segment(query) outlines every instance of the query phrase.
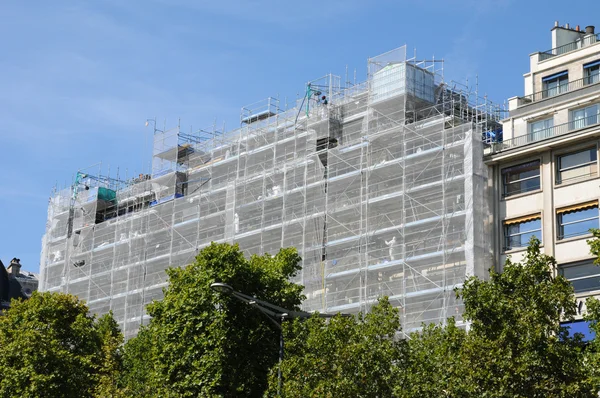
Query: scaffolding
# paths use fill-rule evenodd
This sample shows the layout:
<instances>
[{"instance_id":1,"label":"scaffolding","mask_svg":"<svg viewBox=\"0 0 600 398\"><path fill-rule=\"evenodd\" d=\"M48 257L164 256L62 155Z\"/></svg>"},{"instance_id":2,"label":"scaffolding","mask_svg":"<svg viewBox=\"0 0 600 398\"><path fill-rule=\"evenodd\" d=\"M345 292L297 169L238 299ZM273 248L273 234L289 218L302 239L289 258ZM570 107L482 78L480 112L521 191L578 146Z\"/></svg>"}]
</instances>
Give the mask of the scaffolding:
<instances>
[{"instance_id":1,"label":"scaffolding","mask_svg":"<svg viewBox=\"0 0 600 398\"><path fill-rule=\"evenodd\" d=\"M144 310L147 303L162 297L167 267L189 265L202 248L213 242L237 242L246 255L278 252L281 247L296 246L302 258L302 270L295 281L305 286L304 310L356 312L366 311L384 294L400 309L405 333L417 329L422 323L443 322L451 315L460 319L462 308L453 291L472 275L484 277L491 264L485 166L483 162L482 136L499 128L497 108L468 87L443 81L443 62L407 59L405 46L369 60L367 82L342 87L338 76L330 75L307 83L304 96L290 109L282 109L274 97L241 109L240 128L227 132L210 129L184 133L181 129L155 130L151 173L125 182L100 178L75 180L72 186L54 193L50 201L41 262L41 290L73 293L87 302L92 312L102 314L111 310L128 339L149 319Z\"/></svg>"}]
</instances>

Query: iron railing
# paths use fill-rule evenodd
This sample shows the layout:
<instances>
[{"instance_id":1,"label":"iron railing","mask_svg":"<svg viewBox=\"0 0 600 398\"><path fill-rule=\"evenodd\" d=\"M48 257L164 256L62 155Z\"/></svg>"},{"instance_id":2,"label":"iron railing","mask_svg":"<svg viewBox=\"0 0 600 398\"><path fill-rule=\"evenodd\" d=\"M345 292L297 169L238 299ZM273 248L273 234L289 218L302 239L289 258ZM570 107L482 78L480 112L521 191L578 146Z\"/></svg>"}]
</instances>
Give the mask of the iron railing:
<instances>
[{"instance_id":1,"label":"iron railing","mask_svg":"<svg viewBox=\"0 0 600 398\"><path fill-rule=\"evenodd\" d=\"M499 142L491 143L489 153L493 154L510 149L522 146L536 142L563 135L570 132L586 128L600 124L600 111L599 113L548 128L540 130Z\"/></svg>"},{"instance_id":2,"label":"iron railing","mask_svg":"<svg viewBox=\"0 0 600 398\"><path fill-rule=\"evenodd\" d=\"M551 49L546 51L540 52L539 59L541 61L579 49L596 42L600 41L600 33L595 35L589 35L584 37L579 40Z\"/></svg>"},{"instance_id":3,"label":"iron railing","mask_svg":"<svg viewBox=\"0 0 600 398\"><path fill-rule=\"evenodd\" d=\"M592 84L600 83L600 75L597 73L595 73L577 80L563 83L556 87L551 88L542 90L532 94L522 97L526 102L534 102L549 98L576 90Z\"/></svg>"}]
</instances>

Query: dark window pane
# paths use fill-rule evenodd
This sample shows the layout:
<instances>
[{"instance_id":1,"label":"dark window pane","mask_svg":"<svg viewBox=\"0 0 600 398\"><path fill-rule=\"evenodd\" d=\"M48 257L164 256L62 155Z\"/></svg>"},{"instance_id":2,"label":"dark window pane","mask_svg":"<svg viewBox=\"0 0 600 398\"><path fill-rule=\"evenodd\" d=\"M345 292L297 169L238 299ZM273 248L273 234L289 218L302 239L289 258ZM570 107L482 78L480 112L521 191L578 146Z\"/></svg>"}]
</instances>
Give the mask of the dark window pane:
<instances>
[{"instance_id":1,"label":"dark window pane","mask_svg":"<svg viewBox=\"0 0 600 398\"><path fill-rule=\"evenodd\" d=\"M589 291L596 290L600 290L600 276L597 276L588 278L577 280L571 282L576 293Z\"/></svg>"},{"instance_id":2,"label":"dark window pane","mask_svg":"<svg viewBox=\"0 0 600 398\"><path fill-rule=\"evenodd\" d=\"M571 266L560 267L561 274L571 282L574 288L575 292L583 292L595 290L600 290L600 267L593 264L593 260L590 260Z\"/></svg>"},{"instance_id":3,"label":"dark window pane","mask_svg":"<svg viewBox=\"0 0 600 398\"><path fill-rule=\"evenodd\" d=\"M539 175L539 161L533 161L503 169L502 172L506 179L507 175L509 180L513 180L527 177L535 175Z\"/></svg>"},{"instance_id":4,"label":"dark window pane","mask_svg":"<svg viewBox=\"0 0 600 398\"><path fill-rule=\"evenodd\" d=\"M596 149L589 149L582 151L567 155L561 156L559 160L560 169L564 169L584 164L596 160Z\"/></svg>"},{"instance_id":5,"label":"dark window pane","mask_svg":"<svg viewBox=\"0 0 600 398\"><path fill-rule=\"evenodd\" d=\"M507 247L510 248L521 247L523 246L521 242L521 236L519 235L517 236L515 236L509 237L508 243Z\"/></svg>"},{"instance_id":6,"label":"dark window pane","mask_svg":"<svg viewBox=\"0 0 600 398\"><path fill-rule=\"evenodd\" d=\"M534 161L503 169L502 173L504 185L504 193L506 196L523 192L539 189L540 185L540 161Z\"/></svg>"},{"instance_id":7,"label":"dark window pane","mask_svg":"<svg viewBox=\"0 0 600 398\"><path fill-rule=\"evenodd\" d=\"M520 224L511 224L507 226L507 234L510 235L518 234L520 231Z\"/></svg>"},{"instance_id":8,"label":"dark window pane","mask_svg":"<svg viewBox=\"0 0 600 398\"><path fill-rule=\"evenodd\" d=\"M568 266L562 267L562 274L565 278L569 279L585 277L596 275L600 276L600 267L593 264L593 260L588 260L590 261L583 262L573 266Z\"/></svg>"},{"instance_id":9,"label":"dark window pane","mask_svg":"<svg viewBox=\"0 0 600 398\"><path fill-rule=\"evenodd\" d=\"M505 195L507 196L531 191L536 190L540 188L540 181L539 177L535 178L508 184L505 187L506 191Z\"/></svg>"},{"instance_id":10,"label":"dark window pane","mask_svg":"<svg viewBox=\"0 0 600 398\"><path fill-rule=\"evenodd\" d=\"M538 175L539 177L539 167L535 170L531 170L520 172L511 173L507 173L505 176L505 182L509 183Z\"/></svg>"}]
</instances>

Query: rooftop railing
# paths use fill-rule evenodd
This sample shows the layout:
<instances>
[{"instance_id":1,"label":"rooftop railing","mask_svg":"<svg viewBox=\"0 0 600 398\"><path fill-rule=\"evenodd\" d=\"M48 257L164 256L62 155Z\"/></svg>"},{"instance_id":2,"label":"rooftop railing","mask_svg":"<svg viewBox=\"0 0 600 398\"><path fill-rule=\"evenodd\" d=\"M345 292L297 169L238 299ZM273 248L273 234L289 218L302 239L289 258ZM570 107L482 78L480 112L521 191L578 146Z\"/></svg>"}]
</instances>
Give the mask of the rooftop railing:
<instances>
[{"instance_id":1,"label":"rooftop railing","mask_svg":"<svg viewBox=\"0 0 600 398\"><path fill-rule=\"evenodd\" d=\"M548 139L564 135L571 132L598 125L600 124L600 112L592 115L548 128L536 131L501 142L497 142L490 144L488 148L487 147L484 154L494 154L511 149L542 141Z\"/></svg>"},{"instance_id":2,"label":"rooftop railing","mask_svg":"<svg viewBox=\"0 0 600 398\"><path fill-rule=\"evenodd\" d=\"M546 51L540 52L539 59L541 61L576 50L597 42L600 41L600 34L596 34L594 35L588 35L582 38L570 43L551 49Z\"/></svg>"}]
</instances>

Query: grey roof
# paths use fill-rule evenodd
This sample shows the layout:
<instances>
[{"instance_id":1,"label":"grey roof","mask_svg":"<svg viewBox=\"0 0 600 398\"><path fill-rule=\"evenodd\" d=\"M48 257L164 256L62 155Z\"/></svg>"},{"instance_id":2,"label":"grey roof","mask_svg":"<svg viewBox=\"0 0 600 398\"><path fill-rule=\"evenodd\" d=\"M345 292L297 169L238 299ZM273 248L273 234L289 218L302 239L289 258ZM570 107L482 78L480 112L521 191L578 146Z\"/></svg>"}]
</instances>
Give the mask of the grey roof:
<instances>
[{"instance_id":1,"label":"grey roof","mask_svg":"<svg viewBox=\"0 0 600 398\"><path fill-rule=\"evenodd\" d=\"M20 280L27 281L25 280L37 281L37 277L35 274L27 272L21 273L15 278L11 278L1 260L0 261L0 301L3 307L7 306L11 299L20 298L27 299L28 295L24 293Z\"/></svg>"}]
</instances>

